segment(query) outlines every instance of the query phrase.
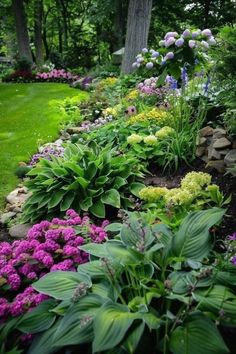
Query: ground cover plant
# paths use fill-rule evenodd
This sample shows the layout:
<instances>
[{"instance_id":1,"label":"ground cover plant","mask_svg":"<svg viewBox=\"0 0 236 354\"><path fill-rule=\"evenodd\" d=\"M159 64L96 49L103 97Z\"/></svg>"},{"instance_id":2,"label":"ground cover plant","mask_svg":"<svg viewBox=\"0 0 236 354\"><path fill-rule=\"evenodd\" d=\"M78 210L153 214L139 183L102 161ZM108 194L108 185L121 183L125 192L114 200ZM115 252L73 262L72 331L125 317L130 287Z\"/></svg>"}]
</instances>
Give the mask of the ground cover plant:
<instances>
[{"instance_id":1,"label":"ground cover plant","mask_svg":"<svg viewBox=\"0 0 236 354\"><path fill-rule=\"evenodd\" d=\"M17 179L13 172L19 162L29 160L32 153L36 152L39 141L44 142L51 141L58 136L59 124L62 123L62 117L54 108L49 105L50 101L57 99L62 99L69 97L78 96L78 92L65 85L51 84L43 84L33 85L31 84L13 85L0 84L1 95L0 99L1 107L5 107L1 111L1 131L0 148L1 152L0 161L1 176L0 178L1 190L0 194L1 204L1 208L3 205L3 198L17 183ZM81 99L86 98L86 93L81 93Z\"/></svg>"}]
</instances>

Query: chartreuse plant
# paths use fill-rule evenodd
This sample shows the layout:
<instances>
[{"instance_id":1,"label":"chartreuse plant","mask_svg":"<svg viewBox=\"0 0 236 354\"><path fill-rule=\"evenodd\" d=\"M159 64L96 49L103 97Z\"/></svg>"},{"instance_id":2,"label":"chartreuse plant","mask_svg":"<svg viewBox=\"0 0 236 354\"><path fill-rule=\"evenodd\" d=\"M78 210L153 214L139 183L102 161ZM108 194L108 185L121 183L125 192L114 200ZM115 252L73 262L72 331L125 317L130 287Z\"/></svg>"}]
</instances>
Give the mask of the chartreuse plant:
<instances>
[{"instance_id":1,"label":"chartreuse plant","mask_svg":"<svg viewBox=\"0 0 236 354\"><path fill-rule=\"evenodd\" d=\"M214 206L221 207L229 203L232 197L225 198L217 185L211 183L211 175L203 172L192 172L186 173L186 176L181 181L180 187L168 189L167 187L149 186L142 189L139 194L140 198L144 201L144 207L153 211L158 218L173 227L178 226L183 218L186 216L188 211L194 211Z\"/></svg>"},{"instance_id":2,"label":"chartreuse plant","mask_svg":"<svg viewBox=\"0 0 236 354\"><path fill-rule=\"evenodd\" d=\"M118 208L122 207L127 208L132 206L130 199L131 195L138 196L139 191L144 185L138 181L142 180L143 175L135 157L128 157L121 155L117 155L108 147L102 150L95 144L90 144L92 147L79 145L69 144L65 150L63 157L57 157L51 156L51 162L46 159L41 159L39 163L27 175L32 178L27 182L27 186L32 194L27 200L24 206L23 213L23 220L35 221L46 217L48 218L73 207L77 211L88 211L97 217L104 218L106 213L106 205Z\"/></svg>"},{"instance_id":3,"label":"chartreuse plant","mask_svg":"<svg viewBox=\"0 0 236 354\"><path fill-rule=\"evenodd\" d=\"M50 305L50 310L37 308L25 316L17 327L24 333L37 333L29 350L30 354L42 353L47 354L56 352L63 347L73 346L84 353L94 353L134 353L217 354L229 353L217 327L217 323L226 326L236 326L236 296L235 292L236 272L228 258L213 251L213 239L208 230L221 221L224 211L220 207L207 210L190 213L184 220L175 234L165 224L155 224L149 214L129 213L123 224L116 223L107 226L107 230L116 234L116 238L101 244L89 244L79 247L91 255L90 263L79 265L77 273L67 272L53 272L41 278L33 286L36 290L53 298L56 303ZM81 349L80 344L88 344Z\"/></svg>"}]
</instances>

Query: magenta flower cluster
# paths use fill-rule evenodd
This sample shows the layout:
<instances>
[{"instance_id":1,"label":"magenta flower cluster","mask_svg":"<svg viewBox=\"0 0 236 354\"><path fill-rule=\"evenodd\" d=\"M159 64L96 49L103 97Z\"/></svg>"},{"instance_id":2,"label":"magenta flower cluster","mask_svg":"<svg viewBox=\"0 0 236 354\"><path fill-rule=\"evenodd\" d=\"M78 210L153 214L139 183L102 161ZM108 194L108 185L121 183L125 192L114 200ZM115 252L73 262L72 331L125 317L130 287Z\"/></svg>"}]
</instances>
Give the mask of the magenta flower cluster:
<instances>
[{"instance_id":1,"label":"magenta flower cluster","mask_svg":"<svg viewBox=\"0 0 236 354\"><path fill-rule=\"evenodd\" d=\"M47 221L42 221L32 227L29 231L25 240L17 240L12 243L4 242L0 243L0 285L1 293L5 295L0 298L0 317L7 319L8 316L17 316L36 306L47 298L43 295L38 293L30 286L33 282L49 272L58 270L69 271L76 271L77 266L88 261L88 254L80 250L78 247L87 242L101 243L106 239L107 235L104 229L109 222L106 220L99 226L93 224L87 216L81 218L73 209L67 211L65 219L54 218L51 222Z\"/></svg>"},{"instance_id":2,"label":"magenta flower cluster","mask_svg":"<svg viewBox=\"0 0 236 354\"><path fill-rule=\"evenodd\" d=\"M73 74L64 70L65 69L54 69L48 72L38 72L36 75L36 79L44 81L64 81L68 82L75 81L79 79L79 76Z\"/></svg>"},{"instance_id":3,"label":"magenta flower cluster","mask_svg":"<svg viewBox=\"0 0 236 354\"><path fill-rule=\"evenodd\" d=\"M44 158L48 160L51 160L51 157L52 155L58 157L63 156L64 152L64 148L60 146L53 146L55 147L49 146L45 146L40 152L33 155L29 164L30 166L34 166L39 160L40 158Z\"/></svg>"}]
</instances>

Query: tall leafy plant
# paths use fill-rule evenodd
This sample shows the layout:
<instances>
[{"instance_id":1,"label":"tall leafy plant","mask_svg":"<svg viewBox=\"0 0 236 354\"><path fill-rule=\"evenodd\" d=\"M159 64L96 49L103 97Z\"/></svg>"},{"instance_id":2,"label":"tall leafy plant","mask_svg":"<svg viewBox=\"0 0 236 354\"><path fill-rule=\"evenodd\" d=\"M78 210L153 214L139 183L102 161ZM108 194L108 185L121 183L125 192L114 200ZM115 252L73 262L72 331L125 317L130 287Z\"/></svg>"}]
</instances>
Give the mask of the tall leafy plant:
<instances>
[{"instance_id":1,"label":"tall leafy plant","mask_svg":"<svg viewBox=\"0 0 236 354\"><path fill-rule=\"evenodd\" d=\"M215 253L214 258L212 253L213 243L212 236L208 230L221 220L225 210L215 208L204 211L194 212L186 217L178 231L174 233L164 224L154 224L147 214L130 213L123 224L110 224L106 229L118 236L101 245L89 244L80 247L91 255L91 262L79 266L77 274L69 272L56 272L48 274L34 284L35 289L54 298L57 304L48 311L33 311L24 317L18 326L20 331L38 333L29 350L30 354L35 354L42 350L46 354L52 353L63 347L75 346L79 349L82 343L88 345L83 347L83 352L91 353L91 344L93 353L137 353L146 351L150 353L199 354L223 354L229 351L222 338L216 324L236 326L236 297L235 293L236 273L227 259ZM44 320L39 331L38 322L44 313ZM51 321L52 313L56 317L52 325ZM217 267L213 266L217 257Z\"/></svg>"}]
</instances>

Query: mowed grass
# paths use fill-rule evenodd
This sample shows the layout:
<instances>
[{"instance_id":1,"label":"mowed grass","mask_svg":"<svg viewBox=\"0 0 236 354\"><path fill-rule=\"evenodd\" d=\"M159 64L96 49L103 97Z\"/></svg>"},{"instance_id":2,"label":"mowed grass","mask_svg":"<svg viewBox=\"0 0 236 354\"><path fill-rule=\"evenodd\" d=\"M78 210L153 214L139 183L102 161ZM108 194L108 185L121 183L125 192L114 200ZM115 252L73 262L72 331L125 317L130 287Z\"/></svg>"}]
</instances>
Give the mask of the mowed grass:
<instances>
[{"instance_id":1,"label":"mowed grass","mask_svg":"<svg viewBox=\"0 0 236 354\"><path fill-rule=\"evenodd\" d=\"M39 143L43 143L53 141L58 137L60 126L63 119L57 109L50 102L53 100L65 99L67 97L79 96L83 99L87 98L87 93L76 90L65 84L44 83L26 84L8 84L0 83L0 210L3 208L6 195L16 186L19 181L14 174L16 168L21 161L28 162L32 154L36 153Z\"/></svg>"}]
</instances>

